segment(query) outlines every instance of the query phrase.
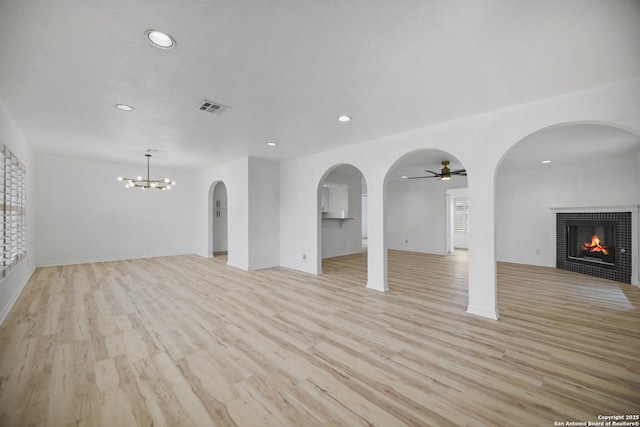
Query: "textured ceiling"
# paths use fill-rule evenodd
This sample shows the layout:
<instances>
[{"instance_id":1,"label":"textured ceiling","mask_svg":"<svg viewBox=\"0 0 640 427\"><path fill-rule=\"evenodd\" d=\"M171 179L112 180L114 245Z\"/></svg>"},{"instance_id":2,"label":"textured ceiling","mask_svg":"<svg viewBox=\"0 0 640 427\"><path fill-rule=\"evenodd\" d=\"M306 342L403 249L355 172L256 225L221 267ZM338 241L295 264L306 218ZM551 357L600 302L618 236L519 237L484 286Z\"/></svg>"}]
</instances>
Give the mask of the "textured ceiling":
<instances>
[{"instance_id":1,"label":"textured ceiling","mask_svg":"<svg viewBox=\"0 0 640 427\"><path fill-rule=\"evenodd\" d=\"M199 169L247 155L282 160L509 106L640 76L640 1L535 1L315 0L233 1L191 0L187 2L144 0L133 1L1 0L0 9L0 98L36 152L140 164L148 147L164 151L154 156L156 166ZM151 28L169 32L178 42L174 49L162 50L149 45L144 32ZM204 98L232 107L225 115L217 116L196 109ZM113 108L118 102L133 105L138 110L129 114ZM335 119L342 114L352 115L353 121L342 124ZM266 147L266 141L277 141L277 148Z\"/></svg>"}]
</instances>

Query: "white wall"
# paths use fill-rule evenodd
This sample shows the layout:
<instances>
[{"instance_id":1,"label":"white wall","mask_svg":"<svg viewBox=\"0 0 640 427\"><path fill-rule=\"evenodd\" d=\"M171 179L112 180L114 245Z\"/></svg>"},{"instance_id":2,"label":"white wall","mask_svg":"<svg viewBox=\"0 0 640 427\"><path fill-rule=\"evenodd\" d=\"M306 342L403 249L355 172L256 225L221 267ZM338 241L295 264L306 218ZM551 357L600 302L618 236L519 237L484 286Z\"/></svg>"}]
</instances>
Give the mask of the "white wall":
<instances>
[{"instance_id":1,"label":"white wall","mask_svg":"<svg viewBox=\"0 0 640 427\"><path fill-rule=\"evenodd\" d=\"M152 177L169 177L178 184L170 191L125 189L123 183L116 180L117 176L144 175L146 165L141 161L140 167L46 155L37 155L35 161L37 186L36 195L39 208L35 218L38 235L36 246L37 253L36 264L40 266L57 265L193 253L194 215L193 211L194 197L193 189L194 176L188 173L151 168Z\"/></svg>"},{"instance_id":2,"label":"white wall","mask_svg":"<svg viewBox=\"0 0 640 427\"><path fill-rule=\"evenodd\" d=\"M392 249L439 254L446 254L446 196L444 182L433 180L408 180L396 180L388 182L387 214L388 248Z\"/></svg>"},{"instance_id":3,"label":"white wall","mask_svg":"<svg viewBox=\"0 0 640 427\"><path fill-rule=\"evenodd\" d=\"M346 184L348 189L348 210L347 214L350 219L345 220L323 219L321 223L322 231L322 257L326 258L349 254L358 253L362 251L362 179L361 175L353 175L331 172L324 181L342 184ZM339 213L332 208L337 203L330 201L330 216L339 216Z\"/></svg>"},{"instance_id":4,"label":"white wall","mask_svg":"<svg viewBox=\"0 0 640 427\"><path fill-rule=\"evenodd\" d=\"M196 216L195 225L195 252L204 257L211 257L212 249L211 229L212 221L211 194L215 183L223 181L227 189L228 217L228 265L245 270L257 269L279 265L280 206L279 165L271 161L247 157L224 164L212 167L198 174L195 200L193 209Z\"/></svg>"},{"instance_id":5,"label":"white wall","mask_svg":"<svg viewBox=\"0 0 640 427\"><path fill-rule=\"evenodd\" d=\"M368 223L367 214L367 206L368 202L367 195L363 193L361 201L362 217L362 239L367 239L368 235L367 228L367 221Z\"/></svg>"},{"instance_id":6,"label":"white wall","mask_svg":"<svg viewBox=\"0 0 640 427\"><path fill-rule=\"evenodd\" d=\"M210 168L198 173L193 211L196 217L194 237L196 254L205 257L211 257L213 248L212 235L212 221L213 217L212 200L212 192L216 183L223 181L227 189L227 208L228 220L227 224L228 236L228 265L245 270L249 270L249 213L248 209L249 199L249 158L243 158Z\"/></svg>"},{"instance_id":7,"label":"white wall","mask_svg":"<svg viewBox=\"0 0 640 427\"><path fill-rule=\"evenodd\" d=\"M4 320L35 269L35 257L36 253L35 240L37 225L34 220L34 216L38 202L35 196L35 189L33 155L32 151L26 142L22 134L1 101L0 102L0 143L5 144L18 159L25 165L27 172L27 252L26 257L17 264L0 282L0 324Z\"/></svg>"},{"instance_id":8,"label":"white wall","mask_svg":"<svg viewBox=\"0 0 640 427\"><path fill-rule=\"evenodd\" d=\"M575 165L560 167L549 164L544 168L516 171L499 171L496 178L496 258L500 261L546 266L556 266L556 244L555 213L550 210L551 207L577 207L636 206L640 205L640 187L633 184L638 182L639 166L637 156L602 158L599 166L591 164Z\"/></svg>"},{"instance_id":9,"label":"white wall","mask_svg":"<svg viewBox=\"0 0 640 427\"><path fill-rule=\"evenodd\" d=\"M635 187L637 194L638 199L640 199L640 150L638 150L636 154L635 165L636 185ZM639 228L636 237L638 243L639 244L635 245L640 247L640 226ZM640 250L637 250L637 263L636 265L640 266ZM640 270L637 279L637 283L640 283Z\"/></svg>"},{"instance_id":10,"label":"white wall","mask_svg":"<svg viewBox=\"0 0 640 427\"><path fill-rule=\"evenodd\" d=\"M638 193L640 193L640 150L638 150L636 154L635 165L636 184L635 188L637 189Z\"/></svg>"},{"instance_id":11,"label":"white wall","mask_svg":"<svg viewBox=\"0 0 640 427\"><path fill-rule=\"evenodd\" d=\"M256 158L249 158L249 265L249 269L257 269L278 266L280 253L279 241L280 237L280 211L279 164L275 162Z\"/></svg>"},{"instance_id":12,"label":"white wall","mask_svg":"<svg viewBox=\"0 0 640 427\"><path fill-rule=\"evenodd\" d=\"M453 186L466 185L466 178L454 177L451 181L426 180L394 180L388 182L387 211L387 240L389 249L410 251L444 255L448 252L447 243L447 192L453 192L458 197L466 197L467 189L449 189ZM467 248L467 238L466 233L454 233L454 247L459 248Z\"/></svg>"}]
</instances>

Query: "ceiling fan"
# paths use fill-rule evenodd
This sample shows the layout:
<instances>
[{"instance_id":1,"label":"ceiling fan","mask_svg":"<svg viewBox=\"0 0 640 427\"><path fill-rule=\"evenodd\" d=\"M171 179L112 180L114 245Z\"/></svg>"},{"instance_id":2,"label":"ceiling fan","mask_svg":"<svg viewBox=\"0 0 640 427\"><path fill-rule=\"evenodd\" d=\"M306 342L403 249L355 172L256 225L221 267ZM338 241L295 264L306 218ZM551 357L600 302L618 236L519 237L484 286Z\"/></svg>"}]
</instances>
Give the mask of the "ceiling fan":
<instances>
[{"instance_id":1,"label":"ceiling fan","mask_svg":"<svg viewBox=\"0 0 640 427\"><path fill-rule=\"evenodd\" d=\"M430 173L433 175L427 176L408 177L408 179L436 178L438 178L441 180L450 180L453 174L454 175L466 176L466 169L460 169L455 171L451 171L448 166L450 162L448 160L444 160L441 162L443 166L440 173L428 170L424 171Z\"/></svg>"}]
</instances>

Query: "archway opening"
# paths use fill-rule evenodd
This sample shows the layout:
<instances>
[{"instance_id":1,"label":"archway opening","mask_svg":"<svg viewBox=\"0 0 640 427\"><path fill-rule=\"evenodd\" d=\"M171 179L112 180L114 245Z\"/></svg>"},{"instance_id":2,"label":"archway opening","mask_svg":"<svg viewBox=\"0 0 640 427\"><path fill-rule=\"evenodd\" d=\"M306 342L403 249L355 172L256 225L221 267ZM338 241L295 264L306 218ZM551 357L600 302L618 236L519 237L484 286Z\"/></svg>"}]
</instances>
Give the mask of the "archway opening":
<instances>
[{"instance_id":1,"label":"archway opening","mask_svg":"<svg viewBox=\"0 0 640 427\"><path fill-rule=\"evenodd\" d=\"M350 269L365 277L363 279L366 284L367 270L367 259L366 255L367 243L367 190L366 181L360 170L350 164L342 164L329 169L320 180L318 187L318 257L319 273L338 273L342 270Z\"/></svg>"},{"instance_id":2,"label":"archway opening","mask_svg":"<svg viewBox=\"0 0 640 427\"><path fill-rule=\"evenodd\" d=\"M223 258L228 257L228 201L226 185L221 181L217 181L210 187L209 220L209 252L212 257L218 257Z\"/></svg>"},{"instance_id":3,"label":"archway opening","mask_svg":"<svg viewBox=\"0 0 640 427\"><path fill-rule=\"evenodd\" d=\"M394 282L419 284L432 282L436 280L457 280L466 293L468 286L468 219L470 208L467 192L467 175L463 164L448 152L432 149L424 149L408 153L396 162L389 170L385 179L385 245L388 252L387 263L390 290ZM460 303L466 304L463 298Z\"/></svg>"},{"instance_id":4,"label":"archway opening","mask_svg":"<svg viewBox=\"0 0 640 427\"><path fill-rule=\"evenodd\" d=\"M495 211L496 257L498 276L498 288L508 275L505 268L525 269L529 266L559 268L593 276L595 272L604 272L609 280L622 281L610 275L618 262L623 263L625 258L629 259L627 266L631 283L638 284L638 218L637 209L640 181L640 136L607 123L567 123L538 130L515 143L502 158L495 175L495 187L496 207ZM631 252L610 230L602 232L599 241L600 246L616 248L617 257L602 261L596 255L582 259L581 241L576 243L578 252L569 254L575 248L567 247L572 226L599 221L602 214L612 221L619 212L636 210L629 215L632 219L630 242ZM522 294L526 295L532 290L523 284ZM498 304L509 304L508 300L502 300L498 291ZM551 289L561 295L561 286ZM564 218L574 218L570 225ZM581 240L592 240L590 235ZM580 219L585 215L589 216L588 220Z\"/></svg>"}]
</instances>

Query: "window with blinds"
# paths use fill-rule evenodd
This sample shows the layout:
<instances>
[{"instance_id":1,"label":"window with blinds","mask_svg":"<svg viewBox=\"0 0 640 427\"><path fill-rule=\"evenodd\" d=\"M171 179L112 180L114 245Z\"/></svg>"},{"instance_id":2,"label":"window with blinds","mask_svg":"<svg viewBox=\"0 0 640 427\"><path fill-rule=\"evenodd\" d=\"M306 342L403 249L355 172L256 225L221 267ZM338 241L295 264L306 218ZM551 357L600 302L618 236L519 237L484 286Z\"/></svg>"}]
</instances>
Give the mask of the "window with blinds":
<instances>
[{"instance_id":1,"label":"window with blinds","mask_svg":"<svg viewBox=\"0 0 640 427\"><path fill-rule=\"evenodd\" d=\"M3 226L0 232L0 246L2 250L2 258L0 268L0 278L4 277L10 269L18 263L26 254L26 169L23 165L8 148L0 144L0 190L2 188L0 204L2 208L0 220Z\"/></svg>"},{"instance_id":2,"label":"window with blinds","mask_svg":"<svg viewBox=\"0 0 640 427\"><path fill-rule=\"evenodd\" d=\"M455 220L455 232L468 232L469 228L468 219L469 207L468 198L454 198Z\"/></svg>"}]
</instances>

